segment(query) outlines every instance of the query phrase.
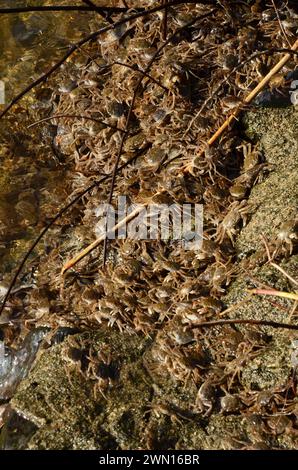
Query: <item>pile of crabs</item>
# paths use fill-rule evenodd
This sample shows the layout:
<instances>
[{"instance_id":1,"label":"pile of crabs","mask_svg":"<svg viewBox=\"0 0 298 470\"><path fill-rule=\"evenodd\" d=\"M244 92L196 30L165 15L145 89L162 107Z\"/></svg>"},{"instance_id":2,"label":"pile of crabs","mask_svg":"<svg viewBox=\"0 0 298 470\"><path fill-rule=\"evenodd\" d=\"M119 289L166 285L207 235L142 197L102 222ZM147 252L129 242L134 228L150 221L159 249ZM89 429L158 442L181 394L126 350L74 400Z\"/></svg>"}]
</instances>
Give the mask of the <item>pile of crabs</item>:
<instances>
[{"instance_id":1,"label":"pile of crabs","mask_svg":"<svg viewBox=\"0 0 298 470\"><path fill-rule=\"evenodd\" d=\"M118 154L120 158L112 200L116 204L118 196L126 196L128 204L203 204L203 240L200 250L188 249L181 240L167 239L145 240L116 238L107 244L107 262L103 265L103 248L97 249L70 270L62 283L59 274L63 263L96 238L100 204L108 202L111 180L95 186L72 210L56 240L52 240L36 278L37 288L27 295L32 324L98 329L104 326L148 337L152 340L150 351L144 358L144 365L150 374L168 375L175 381L186 384L192 383L198 390L195 410L207 418L212 413L219 394L222 411L240 413L245 409L261 409L268 414L289 409L294 393L285 387L269 393L244 390L241 381L241 367L260 352L269 340L268 336L253 328L239 329L232 325L207 329L197 328L201 322L218 319L225 308L223 297L229 284L239 272L238 258L242 256L235 248L235 240L255 209L248 200L252 188L265 179L270 171L261 148L244 137L239 123L227 130L215 145L208 146L207 141L229 113L275 64L276 57L269 55L253 55L256 50L288 47L297 20L293 11L284 3L277 16L273 6L263 7L257 2L239 2L236 11L219 3L207 5L193 2L168 8L166 26L162 11L139 17L105 33L68 59L59 73L59 87L52 97L52 122L58 127L53 145L69 166L70 199L102 176L112 173ZM278 237L267 242L275 257L286 256L295 250L295 237L289 236L286 225ZM106 393L111 383L100 375L100 367L84 368L89 378L100 383L102 393ZM271 93L277 84L282 86L284 76L295 67L297 59L292 57L280 76L273 78L267 93ZM109 363L108 356L103 352L91 351L92 363ZM260 263L267 261L265 248L258 258ZM293 423L285 412L285 429ZM39 306L42 301L44 306L42 313Z\"/></svg>"}]
</instances>

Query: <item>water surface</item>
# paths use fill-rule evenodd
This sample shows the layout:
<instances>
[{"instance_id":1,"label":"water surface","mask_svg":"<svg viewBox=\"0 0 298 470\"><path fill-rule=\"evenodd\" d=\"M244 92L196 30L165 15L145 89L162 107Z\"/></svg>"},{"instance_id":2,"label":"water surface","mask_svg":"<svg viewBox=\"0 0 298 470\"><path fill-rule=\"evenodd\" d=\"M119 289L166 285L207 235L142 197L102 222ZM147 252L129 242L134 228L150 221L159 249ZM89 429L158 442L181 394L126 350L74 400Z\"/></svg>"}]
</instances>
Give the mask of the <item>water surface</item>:
<instances>
[{"instance_id":1,"label":"water surface","mask_svg":"<svg viewBox=\"0 0 298 470\"><path fill-rule=\"evenodd\" d=\"M48 124L40 128L28 129L28 125L51 112L51 98L59 84L53 77L47 84L38 87L23 98L0 122L0 284L4 278L9 281L11 272L34 238L53 213L53 208L62 204L67 195L64 189L65 166L63 161L59 161L53 151L52 144L55 127ZM0 79L5 83L5 98L6 104L29 84L43 73L65 53L70 44L76 42L85 35L90 33L91 24L96 27L98 18L94 12L34 12L18 14L2 14L0 20ZM28 1L14 0L0 0L0 7L19 7L49 5L70 5L67 0L32 0ZM83 5L81 1L73 1L72 4Z\"/></svg>"}]
</instances>

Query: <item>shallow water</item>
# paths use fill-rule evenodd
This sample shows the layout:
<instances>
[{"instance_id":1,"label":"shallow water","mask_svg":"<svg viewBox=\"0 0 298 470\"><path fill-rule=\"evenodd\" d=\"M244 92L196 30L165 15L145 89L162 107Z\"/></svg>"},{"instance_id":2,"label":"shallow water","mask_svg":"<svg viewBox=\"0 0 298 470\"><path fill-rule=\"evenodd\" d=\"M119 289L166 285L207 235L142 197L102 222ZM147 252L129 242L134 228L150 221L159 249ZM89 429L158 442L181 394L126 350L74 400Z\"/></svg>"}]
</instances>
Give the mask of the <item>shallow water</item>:
<instances>
[{"instance_id":1,"label":"shallow water","mask_svg":"<svg viewBox=\"0 0 298 470\"><path fill-rule=\"evenodd\" d=\"M48 124L41 129L28 130L27 125L40 117L40 111L49 114L52 107L48 99L56 85L51 85L38 88L26 95L0 122L0 284L4 280L4 286L9 282L11 272L47 219L49 214L43 209L53 203L47 196L55 194L54 203L56 207L62 204L66 195L63 190L65 170L63 161L58 161L51 147L53 139L51 132L55 133L55 127ZM0 110L15 96L42 74L65 53L68 46L90 32L90 22L98 21L93 12L32 12L19 14L2 14L0 20L0 79L4 83L5 93L5 104L0 106ZM32 0L0 0L0 7L18 7L48 5L57 5L56 1ZM70 5L67 0L59 0L59 5ZM79 5L80 1L73 3Z\"/></svg>"},{"instance_id":2,"label":"shallow water","mask_svg":"<svg viewBox=\"0 0 298 470\"><path fill-rule=\"evenodd\" d=\"M10 398L13 394L18 384L27 374L34 359L40 343L43 338L47 333L47 329L36 329L36 330L28 334L25 340L19 350L15 351L8 348L6 350L4 343L0 341L0 400Z\"/></svg>"},{"instance_id":3,"label":"shallow water","mask_svg":"<svg viewBox=\"0 0 298 470\"><path fill-rule=\"evenodd\" d=\"M53 216L53 206L57 210L67 195L64 190L66 169L63 161L59 161L53 152L52 145L55 129L49 122L40 128L28 129L29 123L51 113L51 97L56 85L55 80L31 92L27 95L0 120L0 302L5 294L14 270L35 238L49 218ZM28 85L42 74L65 53L66 48L72 43L77 41L85 34L89 33L89 22L93 17L93 13L75 12L35 12L23 14L0 14L0 80L4 85L4 104L0 104L0 110ZM28 334L26 338L17 350L10 349L0 340L0 400L10 398L21 379L27 374L34 359L41 340L45 334L45 330L37 330ZM0 0L0 7L23 7L31 5L58 5L55 1L32 0L28 1L10 0ZM17 284L29 288L34 284L30 266L26 266ZM59 5L66 5L70 2L59 0ZM2 324L6 324L5 315L1 317ZM41 244L40 253L45 248Z\"/></svg>"},{"instance_id":4,"label":"shallow water","mask_svg":"<svg viewBox=\"0 0 298 470\"><path fill-rule=\"evenodd\" d=\"M51 63L60 58L70 44L79 40L83 34L89 32L88 24L95 14L87 12L34 12L18 14L2 14L0 32L0 78L5 82L6 96L7 102L35 78L45 71ZM1 7L17 7L51 5L57 5L56 1L33 0L29 1L19 0L0 0ZM68 0L58 1L58 5L68 5Z\"/></svg>"}]
</instances>

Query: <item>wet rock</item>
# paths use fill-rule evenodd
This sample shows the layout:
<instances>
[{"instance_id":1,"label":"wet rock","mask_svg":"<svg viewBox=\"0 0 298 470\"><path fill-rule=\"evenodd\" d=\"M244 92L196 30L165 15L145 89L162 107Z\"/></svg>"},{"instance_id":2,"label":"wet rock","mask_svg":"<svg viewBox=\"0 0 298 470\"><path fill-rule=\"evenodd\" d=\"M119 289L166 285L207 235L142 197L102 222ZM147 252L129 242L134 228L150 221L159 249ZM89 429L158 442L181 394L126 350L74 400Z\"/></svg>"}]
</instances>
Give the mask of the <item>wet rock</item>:
<instances>
[{"instance_id":1,"label":"wet rock","mask_svg":"<svg viewBox=\"0 0 298 470\"><path fill-rule=\"evenodd\" d=\"M29 420L25 419L24 417L17 413L9 407L8 407L5 414L5 424L0 437L0 449L7 450L11 450L16 449L20 450L25 448L27 443L31 437L37 429L37 426Z\"/></svg>"},{"instance_id":2,"label":"wet rock","mask_svg":"<svg viewBox=\"0 0 298 470\"><path fill-rule=\"evenodd\" d=\"M6 400L12 397L18 385L27 375L35 359L40 346L43 340L49 333L49 328L38 328L27 334L21 345L21 347L17 350L7 347L2 339L0 341L0 400ZM61 327L52 335L48 336L48 341L42 346L45 348L60 343L69 335L75 334L79 331L73 328Z\"/></svg>"},{"instance_id":3,"label":"wet rock","mask_svg":"<svg viewBox=\"0 0 298 470\"><path fill-rule=\"evenodd\" d=\"M95 381L85 379L77 368L69 371L67 361L63 355L67 343L55 346L44 352L37 364L28 377L20 386L17 393L11 402L13 409L18 413L35 424L39 428L26 446L31 449L93 449L116 448L135 448L139 446L144 428L143 416L150 399L151 389L146 372L142 365L142 353L147 342L135 336L110 332L94 334L88 333L79 335L76 339L87 346L100 349L104 343L112 346L115 354L119 355L120 365L119 379L111 389L104 392L104 395L99 392L94 400L94 391Z\"/></svg>"},{"instance_id":4,"label":"wet rock","mask_svg":"<svg viewBox=\"0 0 298 470\"><path fill-rule=\"evenodd\" d=\"M44 337L48 330L43 328L39 328L28 334L23 343L20 349L15 351L5 346L3 341L0 342L0 400L7 399L12 396L21 380L26 376L34 360L41 341Z\"/></svg>"},{"instance_id":5,"label":"wet rock","mask_svg":"<svg viewBox=\"0 0 298 470\"><path fill-rule=\"evenodd\" d=\"M20 43L23 46L27 47L32 45L38 36L41 32L38 28L28 28L24 22L20 19L18 18L16 22L12 25L12 29L11 30L14 37L16 41Z\"/></svg>"}]
</instances>

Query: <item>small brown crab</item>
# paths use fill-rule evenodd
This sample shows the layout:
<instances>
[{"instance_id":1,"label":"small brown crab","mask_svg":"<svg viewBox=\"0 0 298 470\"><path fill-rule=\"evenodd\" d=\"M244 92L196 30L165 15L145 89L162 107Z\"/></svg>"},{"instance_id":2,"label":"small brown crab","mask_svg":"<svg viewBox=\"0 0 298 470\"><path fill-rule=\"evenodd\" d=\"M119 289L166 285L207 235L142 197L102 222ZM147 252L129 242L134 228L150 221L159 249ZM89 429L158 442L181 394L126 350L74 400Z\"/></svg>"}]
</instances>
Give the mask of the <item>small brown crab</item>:
<instances>
[{"instance_id":1,"label":"small brown crab","mask_svg":"<svg viewBox=\"0 0 298 470\"><path fill-rule=\"evenodd\" d=\"M84 377L84 374L86 366L86 358L85 354L84 347L79 341L79 340L74 337L70 336L63 346L62 349L62 358L65 363L64 368L69 381L72 386L73 384L71 379L71 375L78 373Z\"/></svg>"},{"instance_id":2,"label":"small brown crab","mask_svg":"<svg viewBox=\"0 0 298 470\"><path fill-rule=\"evenodd\" d=\"M253 147L251 143L247 143L249 144L244 144L236 148L238 149L242 149L243 153L244 160L243 163L243 167L244 171L247 171L259 164L260 160L261 153L257 146Z\"/></svg>"},{"instance_id":3,"label":"small brown crab","mask_svg":"<svg viewBox=\"0 0 298 470\"><path fill-rule=\"evenodd\" d=\"M208 416L211 414L214 404L216 396L216 390L214 386L207 380L200 386L196 399L196 407L202 412L204 417Z\"/></svg>"},{"instance_id":4,"label":"small brown crab","mask_svg":"<svg viewBox=\"0 0 298 470\"><path fill-rule=\"evenodd\" d=\"M285 250L287 247L289 250L289 254L292 254L294 246L294 244L298 242L298 218L294 218L287 221L282 224L277 235L275 243L276 248L275 249L273 256L280 250Z\"/></svg>"},{"instance_id":5,"label":"small brown crab","mask_svg":"<svg viewBox=\"0 0 298 470\"><path fill-rule=\"evenodd\" d=\"M97 352L97 354L92 353L88 356L89 362L87 373L88 378L95 381L93 389L94 397L96 400L97 396L97 392L100 392L105 399L106 397L104 393L110 388L117 377L118 373L114 363L112 361L112 356L110 351L104 351L102 350Z\"/></svg>"},{"instance_id":6,"label":"small brown crab","mask_svg":"<svg viewBox=\"0 0 298 470\"><path fill-rule=\"evenodd\" d=\"M242 219L245 227L247 220L247 216L251 211L251 206L249 206L246 200L242 200L241 202L235 201L231 204L229 210L219 225L217 232L217 236L216 241L222 243L227 235L230 239L233 245L234 243L234 237L237 233L237 226Z\"/></svg>"}]
</instances>

